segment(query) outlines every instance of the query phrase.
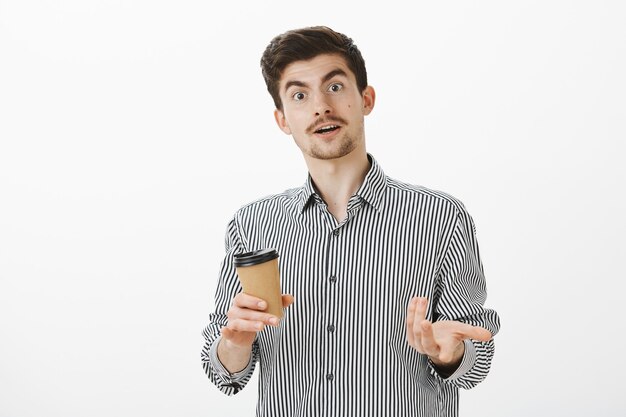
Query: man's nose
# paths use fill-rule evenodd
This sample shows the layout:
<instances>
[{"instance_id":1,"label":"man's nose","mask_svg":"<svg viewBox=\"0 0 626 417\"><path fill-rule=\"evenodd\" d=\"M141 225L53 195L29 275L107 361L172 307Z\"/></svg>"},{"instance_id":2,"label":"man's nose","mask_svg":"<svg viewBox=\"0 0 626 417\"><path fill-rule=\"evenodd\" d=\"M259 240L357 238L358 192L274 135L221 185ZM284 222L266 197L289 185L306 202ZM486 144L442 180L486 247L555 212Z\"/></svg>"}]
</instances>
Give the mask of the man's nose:
<instances>
[{"instance_id":1,"label":"man's nose","mask_svg":"<svg viewBox=\"0 0 626 417\"><path fill-rule=\"evenodd\" d=\"M316 94L314 98L314 108L316 116L321 116L332 112L332 107L327 97L323 94Z\"/></svg>"}]
</instances>

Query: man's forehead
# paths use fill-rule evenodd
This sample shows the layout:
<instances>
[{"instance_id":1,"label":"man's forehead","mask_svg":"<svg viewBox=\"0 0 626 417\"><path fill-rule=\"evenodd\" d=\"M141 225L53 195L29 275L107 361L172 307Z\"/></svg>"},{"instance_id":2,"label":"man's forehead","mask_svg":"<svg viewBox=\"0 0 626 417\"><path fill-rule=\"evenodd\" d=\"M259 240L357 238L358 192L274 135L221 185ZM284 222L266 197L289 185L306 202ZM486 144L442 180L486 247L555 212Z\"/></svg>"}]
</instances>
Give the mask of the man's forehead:
<instances>
[{"instance_id":1,"label":"man's forehead","mask_svg":"<svg viewBox=\"0 0 626 417\"><path fill-rule=\"evenodd\" d=\"M353 75L346 62L343 56L335 54L323 54L315 57L309 60L305 60L295 61L286 66L282 72L280 81L281 89L288 82L310 82L322 80L328 74L333 71L340 70L348 76Z\"/></svg>"}]
</instances>

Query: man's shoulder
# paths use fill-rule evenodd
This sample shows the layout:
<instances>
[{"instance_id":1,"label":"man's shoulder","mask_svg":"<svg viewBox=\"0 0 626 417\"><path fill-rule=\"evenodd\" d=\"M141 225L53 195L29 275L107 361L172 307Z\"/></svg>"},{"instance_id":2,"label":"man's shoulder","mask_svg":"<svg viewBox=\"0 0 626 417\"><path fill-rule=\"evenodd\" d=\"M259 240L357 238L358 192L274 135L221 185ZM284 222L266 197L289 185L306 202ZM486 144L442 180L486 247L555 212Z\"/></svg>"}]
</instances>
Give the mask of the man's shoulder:
<instances>
[{"instance_id":1,"label":"man's shoulder","mask_svg":"<svg viewBox=\"0 0 626 417\"><path fill-rule=\"evenodd\" d=\"M303 191L303 187L297 187L295 188L291 188L279 193L267 195L252 201L242 206L237 210L236 215L247 214L275 209L288 210L291 208L295 209L300 199L301 194Z\"/></svg>"},{"instance_id":2,"label":"man's shoulder","mask_svg":"<svg viewBox=\"0 0 626 417\"><path fill-rule=\"evenodd\" d=\"M423 203L434 203L451 208L458 214L467 211L462 201L454 196L446 192L426 187L421 185L412 184L387 177L387 184L390 190L396 194L413 197Z\"/></svg>"}]
</instances>

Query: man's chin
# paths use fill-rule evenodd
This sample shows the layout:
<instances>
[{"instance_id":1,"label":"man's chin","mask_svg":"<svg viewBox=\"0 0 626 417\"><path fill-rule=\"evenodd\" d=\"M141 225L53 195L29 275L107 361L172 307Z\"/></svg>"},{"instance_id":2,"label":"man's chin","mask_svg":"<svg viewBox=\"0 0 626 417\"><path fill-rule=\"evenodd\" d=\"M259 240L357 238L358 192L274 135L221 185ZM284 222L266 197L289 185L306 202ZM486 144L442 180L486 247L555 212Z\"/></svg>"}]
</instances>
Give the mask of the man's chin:
<instances>
[{"instance_id":1,"label":"man's chin","mask_svg":"<svg viewBox=\"0 0 626 417\"><path fill-rule=\"evenodd\" d=\"M353 150L354 152L355 147L346 147L339 149L331 150L311 149L309 153L308 152L309 156L315 159L322 160L335 160L340 159L349 155Z\"/></svg>"}]
</instances>

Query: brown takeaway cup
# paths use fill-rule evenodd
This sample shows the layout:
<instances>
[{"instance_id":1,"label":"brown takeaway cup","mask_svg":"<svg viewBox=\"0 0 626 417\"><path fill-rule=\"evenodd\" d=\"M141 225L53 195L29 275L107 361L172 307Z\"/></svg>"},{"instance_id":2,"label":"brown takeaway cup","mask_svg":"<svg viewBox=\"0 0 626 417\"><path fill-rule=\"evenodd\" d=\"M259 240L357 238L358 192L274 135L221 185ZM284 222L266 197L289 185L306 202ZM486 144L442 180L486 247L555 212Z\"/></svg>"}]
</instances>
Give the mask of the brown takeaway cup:
<instances>
[{"instance_id":1,"label":"brown takeaway cup","mask_svg":"<svg viewBox=\"0 0 626 417\"><path fill-rule=\"evenodd\" d=\"M278 264L278 252L274 249L263 249L261 250L239 254L234 256L234 263L244 293L260 298L267 302L268 306L266 312L281 318L283 317L283 311Z\"/></svg>"}]
</instances>

